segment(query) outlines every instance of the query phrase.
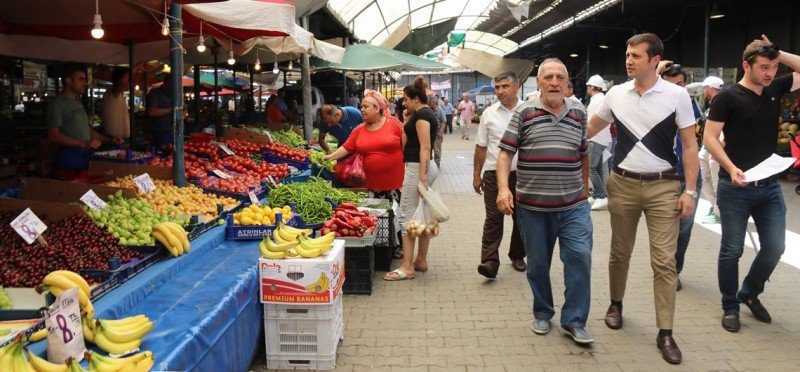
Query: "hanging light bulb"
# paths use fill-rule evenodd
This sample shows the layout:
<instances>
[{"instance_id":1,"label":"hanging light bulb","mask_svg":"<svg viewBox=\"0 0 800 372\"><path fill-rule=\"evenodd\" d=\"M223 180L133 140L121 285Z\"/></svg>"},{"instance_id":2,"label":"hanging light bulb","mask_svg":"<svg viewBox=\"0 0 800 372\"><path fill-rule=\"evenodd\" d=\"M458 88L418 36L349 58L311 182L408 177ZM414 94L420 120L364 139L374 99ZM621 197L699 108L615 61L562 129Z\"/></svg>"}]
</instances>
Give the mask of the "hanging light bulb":
<instances>
[{"instance_id":1,"label":"hanging light bulb","mask_svg":"<svg viewBox=\"0 0 800 372\"><path fill-rule=\"evenodd\" d=\"M233 42L231 38L230 42L230 46L229 57L228 61L227 61L229 65L234 65L236 62L234 57L233 46Z\"/></svg>"},{"instance_id":2,"label":"hanging light bulb","mask_svg":"<svg viewBox=\"0 0 800 372\"><path fill-rule=\"evenodd\" d=\"M289 70L293 70L293 60L290 60L289 63L288 68Z\"/></svg>"},{"instance_id":3,"label":"hanging light bulb","mask_svg":"<svg viewBox=\"0 0 800 372\"><path fill-rule=\"evenodd\" d=\"M167 17L167 9L166 0L164 3L164 17L161 24L162 27L161 32L163 36L165 36L169 35L169 27L170 27L168 18Z\"/></svg>"},{"instance_id":4,"label":"hanging light bulb","mask_svg":"<svg viewBox=\"0 0 800 372\"><path fill-rule=\"evenodd\" d=\"M202 22L200 22L200 34L198 43L197 47L197 51L201 53L205 52L206 49L204 37L202 31Z\"/></svg>"},{"instance_id":5,"label":"hanging light bulb","mask_svg":"<svg viewBox=\"0 0 800 372\"><path fill-rule=\"evenodd\" d=\"M140 90L140 86L139 85L135 85L135 90Z\"/></svg>"},{"instance_id":6,"label":"hanging light bulb","mask_svg":"<svg viewBox=\"0 0 800 372\"><path fill-rule=\"evenodd\" d=\"M256 71L260 71L261 69L261 65L259 60L257 57L254 68Z\"/></svg>"},{"instance_id":7,"label":"hanging light bulb","mask_svg":"<svg viewBox=\"0 0 800 372\"><path fill-rule=\"evenodd\" d=\"M92 38L99 39L104 36L104 31L102 28L102 21L101 16L99 12L99 0L96 0L96 12L93 19L93 23L94 27L91 31Z\"/></svg>"},{"instance_id":8,"label":"hanging light bulb","mask_svg":"<svg viewBox=\"0 0 800 372\"><path fill-rule=\"evenodd\" d=\"M273 67L273 71L272 69L273 74L278 74L280 71L278 66L277 61L275 61Z\"/></svg>"}]
</instances>

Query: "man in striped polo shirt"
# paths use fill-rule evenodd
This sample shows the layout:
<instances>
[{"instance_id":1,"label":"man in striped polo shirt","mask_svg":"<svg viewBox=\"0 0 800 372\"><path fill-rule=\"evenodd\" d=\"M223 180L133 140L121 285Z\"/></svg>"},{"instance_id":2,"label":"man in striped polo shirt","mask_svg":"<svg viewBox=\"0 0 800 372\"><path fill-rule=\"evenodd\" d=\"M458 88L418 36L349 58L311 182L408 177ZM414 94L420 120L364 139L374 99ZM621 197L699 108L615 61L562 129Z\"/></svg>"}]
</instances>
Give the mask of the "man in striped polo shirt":
<instances>
[{"instance_id":1,"label":"man in striped polo shirt","mask_svg":"<svg viewBox=\"0 0 800 372\"><path fill-rule=\"evenodd\" d=\"M555 313L549 271L556 239L559 240L560 256L564 265L565 301L561 313L561 325L577 343L586 344L593 342L593 338L585 329L590 307L590 289L592 234L593 230L587 198L589 173L588 148L586 133L586 111L581 103L565 98L569 77L565 65L559 59L547 59L539 67L538 84L541 95L539 99L524 104L517 109L499 145L501 149L497 165L498 192L497 206L506 215L512 214L515 202L509 187L509 173L514 154L518 152L516 198L518 223L527 256L527 275L534 297L532 330L539 335L549 333L551 319Z\"/></svg>"}]
</instances>

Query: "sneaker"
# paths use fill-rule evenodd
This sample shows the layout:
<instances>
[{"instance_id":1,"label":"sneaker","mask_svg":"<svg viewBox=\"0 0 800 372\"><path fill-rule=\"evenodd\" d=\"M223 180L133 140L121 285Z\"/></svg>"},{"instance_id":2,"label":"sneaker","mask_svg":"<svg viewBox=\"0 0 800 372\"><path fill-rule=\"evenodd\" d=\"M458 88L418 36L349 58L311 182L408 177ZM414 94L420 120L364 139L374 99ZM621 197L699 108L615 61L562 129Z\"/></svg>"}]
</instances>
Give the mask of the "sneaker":
<instances>
[{"instance_id":1,"label":"sneaker","mask_svg":"<svg viewBox=\"0 0 800 372\"><path fill-rule=\"evenodd\" d=\"M726 330L734 333L740 331L740 325L739 314L733 310L729 310L724 313L721 323L722 327Z\"/></svg>"},{"instance_id":2,"label":"sneaker","mask_svg":"<svg viewBox=\"0 0 800 372\"><path fill-rule=\"evenodd\" d=\"M543 335L547 334L550 330L551 326L550 325L550 320L536 319L531 323L531 328L533 332L539 335Z\"/></svg>"},{"instance_id":3,"label":"sneaker","mask_svg":"<svg viewBox=\"0 0 800 372\"><path fill-rule=\"evenodd\" d=\"M591 205L594 204L594 203L596 199L594 197L590 197L587 199L589 204Z\"/></svg>"},{"instance_id":4,"label":"sneaker","mask_svg":"<svg viewBox=\"0 0 800 372\"><path fill-rule=\"evenodd\" d=\"M600 210L606 208L608 205L608 199L606 198L597 198L591 208L591 210Z\"/></svg>"},{"instance_id":5,"label":"sneaker","mask_svg":"<svg viewBox=\"0 0 800 372\"><path fill-rule=\"evenodd\" d=\"M568 334L572 337L573 341L579 344L589 344L594 342L594 338L582 327L570 327L562 326L562 330L563 329L568 332Z\"/></svg>"},{"instance_id":6,"label":"sneaker","mask_svg":"<svg viewBox=\"0 0 800 372\"><path fill-rule=\"evenodd\" d=\"M707 224L719 224L720 222L720 217L712 213L713 214L708 215L703 219L702 223Z\"/></svg>"},{"instance_id":7,"label":"sneaker","mask_svg":"<svg viewBox=\"0 0 800 372\"><path fill-rule=\"evenodd\" d=\"M765 308L757 298L753 299L747 299L739 293L736 297L749 308L755 318L760 321L766 323L771 323L771 316Z\"/></svg>"}]
</instances>

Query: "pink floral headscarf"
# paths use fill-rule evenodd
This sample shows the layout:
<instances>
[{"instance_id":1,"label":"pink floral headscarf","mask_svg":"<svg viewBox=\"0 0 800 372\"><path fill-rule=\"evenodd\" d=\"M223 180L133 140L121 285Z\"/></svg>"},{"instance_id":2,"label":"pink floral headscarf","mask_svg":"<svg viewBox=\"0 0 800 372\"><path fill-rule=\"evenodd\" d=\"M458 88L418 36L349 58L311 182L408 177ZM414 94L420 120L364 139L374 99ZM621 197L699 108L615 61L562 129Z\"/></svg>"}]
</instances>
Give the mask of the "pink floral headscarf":
<instances>
[{"instance_id":1,"label":"pink floral headscarf","mask_svg":"<svg viewBox=\"0 0 800 372\"><path fill-rule=\"evenodd\" d=\"M364 97L363 101L366 101L371 103L383 110L383 116L387 117L391 116L388 107L388 102L386 98L380 93L374 90L366 89L364 93Z\"/></svg>"}]
</instances>

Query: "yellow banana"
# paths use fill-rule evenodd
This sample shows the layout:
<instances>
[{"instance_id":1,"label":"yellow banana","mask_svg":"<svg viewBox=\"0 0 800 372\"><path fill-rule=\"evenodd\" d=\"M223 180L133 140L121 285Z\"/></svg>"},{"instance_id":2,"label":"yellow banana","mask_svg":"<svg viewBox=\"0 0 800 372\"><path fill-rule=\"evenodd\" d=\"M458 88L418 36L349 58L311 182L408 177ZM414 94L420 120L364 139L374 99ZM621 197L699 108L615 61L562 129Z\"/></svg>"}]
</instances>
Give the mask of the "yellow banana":
<instances>
[{"instance_id":1,"label":"yellow banana","mask_svg":"<svg viewBox=\"0 0 800 372\"><path fill-rule=\"evenodd\" d=\"M128 370L138 372L149 372L152 367L153 367L154 363L154 359L152 353L141 360L127 365L121 371ZM128 366L132 366L132 369L128 369Z\"/></svg>"},{"instance_id":2,"label":"yellow banana","mask_svg":"<svg viewBox=\"0 0 800 372\"><path fill-rule=\"evenodd\" d=\"M73 288L78 288L78 297L80 304L82 308L86 306L89 301L89 297L86 292L83 291L78 284L76 284L70 280L63 276L55 275L57 276L49 276L44 278L42 285L48 287L50 291L53 296L57 297L60 293L68 289ZM57 293L53 290L57 289Z\"/></svg>"},{"instance_id":3,"label":"yellow banana","mask_svg":"<svg viewBox=\"0 0 800 372\"><path fill-rule=\"evenodd\" d=\"M284 225L279 225L279 226L276 230L278 234L279 235L280 235L282 239L288 242L296 241L297 239L298 234L293 234L283 228Z\"/></svg>"},{"instance_id":4,"label":"yellow banana","mask_svg":"<svg viewBox=\"0 0 800 372\"><path fill-rule=\"evenodd\" d=\"M79 289L77 292L80 306L82 309L86 310L90 308L92 309L92 315L93 313L93 307L88 297ZM47 287L50 293L55 297L57 297L64 291L71 288L75 288L75 286L65 288L51 285Z\"/></svg>"},{"instance_id":5,"label":"yellow banana","mask_svg":"<svg viewBox=\"0 0 800 372\"><path fill-rule=\"evenodd\" d=\"M108 339L102 326L97 326L94 333L95 341L96 345L101 349L111 354L123 354L138 349L141 344L142 340L138 339L128 342L120 343L112 341Z\"/></svg>"},{"instance_id":6,"label":"yellow banana","mask_svg":"<svg viewBox=\"0 0 800 372\"><path fill-rule=\"evenodd\" d=\"M77 286L85 293L87 297L91 297L91 290L88 284L85 279L78 274L74 272L67 270L58 270L50 273L44 278L44 282L47 283L49 277L60 276L65 278Z\"/></svg>"},{"instance_id":7,"label":"yellow banana","mask_svg":"<svg viewBox=\"0 0 800 372\"><path fill-rule=\"evenodd\" d=\"M293 242L295 240L289 240L283 239L283 237L279 234L278 229L277 229L273 231L272 236L272 237L277 244L281 244Z\"/></svg>"},{"instance_id":8,"label":"yellow banana","mask_svg":"<svg viewBox=\"0 0 800 372\"><path fill-rule=\"evenodd\" d=\"M152 231L152 236L159 242L164 245L173 257L177 257L181 255L181 250L173 245L162 233L156 231Z\"/></svg>"},{"instance_id":9,"label":"yellow banana","mask_svg":"<svg viewBox=\"0 0 800 372\"><path fill-rule=\"evenodd\" d=\"M153 354L152 351L145 351L123 358L116 358L109 356L104 356L98 353L87 351L85 354L88 360L97 366L107 370L116 371L118 370L126 364L135 363L146 358L152 358ZM97 372L103 372L102 370Z\"/></svg>"},{"instance_id":10,"label":"yellow banana","mask_svg":"<svg viewBox=\"0 0 800 372\"><path fill-rule=\"evenodd\" d=\"M289 257L294 258L292 257L297 257L298 255L294 249L292 249L286 252L286 256Z\"/></svg>"},{"instance_id":11,"label":"yellow banana","mask_svg":"<svg viewBox=\"0 0 800 372\"><path fill-rule=\"evenodd\" d=\"M50 362L47 360L39 357L33 353L29 350L27 350L30 360L30 362L34 370L38 372L67 372L69 368L66 364L58 364Z\"/></svg>"},{"instance_id":12,"label":"yellow banana","mask_svg":"<svg viewBox=\"0 0 800 372\"><path fill-rule=\"evenodd\" d=\"M124 343L133 341L139 339L141 339L151 331L153 327L153 323L148 321L149 322L143 324L136 328L119 330L112 327L104 326L103 324L103 332L110 341L118 343Z\"/></svg>"},{"instance_id":13,"label":"yellow banana","mask_svg":"<svg viewBox=\"0 0 800 372\"><path fill-rule=\"evenodd\" d=\"M313 238L304 237L306 238L301 238L301 240L305 239L306 240L315 243L323 243L332 244L335 238L335 234L334 232L330 232L320 237L312 239Z\"/></svg>"},{"instance_id":14,"label":"yellow banana","mask_svg":"<svg viewBox=\"0 0 800 372\"><path fill-rule=\"evenodd\" d=\"M89 324L93 322L92 321L84 317L82 317L82 330L84 337L85 341L87 341L91 343L94 343L94 334L92 329L91 329Z\"/></svg>"},{"instance_id":15,"label":"yellow banana","mask_svg":"<svg viewBox=\"0 0 800 372\"><path fill-rule=\"evenodd\" d=\"M185 252L189 252L190 248L190 243L188 239L188 235L183 227L182 227L176 223L172 222L166 222L161 224L171 231L180 241Z\"/></svg>"},{"instance_id":16,"label":"yellow banana","mask_svg":"<svg viewBox=\"0 0 800 372\"><path fill-rule=\"evenodd\" d=\"M24 351L23 353L23 348L19 347L13 357L14 372L36 372L31 364L26 357Z\"/></svg>"},{"instance_id":17,"label":"yellow banana","mask_svg":"<svg viewBox=\"0 0 800 372\"><path fill-rule=\"evenodd\" d=\"M77 359L71 358L69 359L71 361L69 365L69 371L72 372L88 372L88 371L82 368L79 361Z\"/></svg>"},{"instance_id":18,"label":"yellow banana","mask_svg":"<svg viewBox=\"0 0 800 372\"><path fill-rule=\"evenodd\" d=\"M283 229L287 232L295 236L303 234L307 235L307 236L312 234L314 230L308 229L300 229L290 226L289 226L282 223L278 227Z\"/></svg>"},{"instance_id":19,"label":"yellow banana","mask_svg":"<svg viewBox=\"0 0 800 372\"><path fill-rule=\"evenodd\" d=\"M118 327L128 325L138 325L145 322L150 320L145 314L139 314L134 316L114 320L110 319L99 319L103 325Z\"/></svg>"},{"instance_id":20,"label":"yellow banana","mask_svg":"<svg viewBox=\"0 0 800 372\"><path fill-rule=\"evenodd\" d=\"M271 259L281 259L285 257L286 256L286 252L274 252L269 250L266 245L264 241L263 241L259 243L259 250L264 258Z\"/></svg>"},{"instance_id":21,"label":"yellow banana","mask_svg":"<svg viewBox=\"0 0 800 372\"><path fill-rule=\"evenodd\" d=\"M186 252L185 248L178 237L163 224L157 224L152 227L154 232L160 233L175 247L180 251L181 251L181 255Z\"/></svg>"},{"instance_id":22,"label":"yellow banana","mask_svg":"<svg viewBox=\"0 0 800 372\"><path fill-rule=\"evenodd\" d=\"M313 258L317 257L323 253L320 249L305 249L301 244L296 246L295 245L294 249L298 255L299 255L304 258Z\"/></svg>"},{"instance_id":23,"label":"yellow banana","mask_svg":"<svg viewBox=\"0 0 800 372\"><path fill-rule=\"evenodd\" d=\"M285 252L293 248L300 243L296 241L287 243L277 244L270 239L266 237L263 241L265 245L266 249L272 252Z\"/></svg>"},{"instance_id":24,"label":"yellow banana","mask_svg":"<svg viewBox=\"0 0 800 372\"><path fill-rule=\"evenodd\" d=\"M326 252L330 249L331 245L330 243L313 243L307 240L301 240L299 245L304 249L307 250L320 250L321 254Z\"/></svg>"},{"instance_id":25,"label":"yellow banana","mask_svg":"<svg viewBox=\"0 0 800 372\"><path fill-rule=\"evenodd\" d=\"M84 307L81 315L89 319L93 319L94 317L94 311L93 304L89 301L88 306Z\"/></svg>"},{"instance_id":26,"label":"yellow banana","mask_svg":"<svg viewBox=\"0 0 800 372\"><path fill-rule=\"evenodd\" d=\"M5 351L5 352L0 359L0 371L14 371L14 363L15 355L21 347L21 342L13 342Z\"/></svg>"},{"instance_id":27,"label":"yellow banana","mask_svg":"<svg viewBox=\"0 0 800 372\"><path fill-rule=\"evenodd\" d=\"M29 342L31 342L31 343L40 341L46 338L47 336L47 330L48 329L44 328L32 334L29 338Z\"/></svg>"}]
</instances>

